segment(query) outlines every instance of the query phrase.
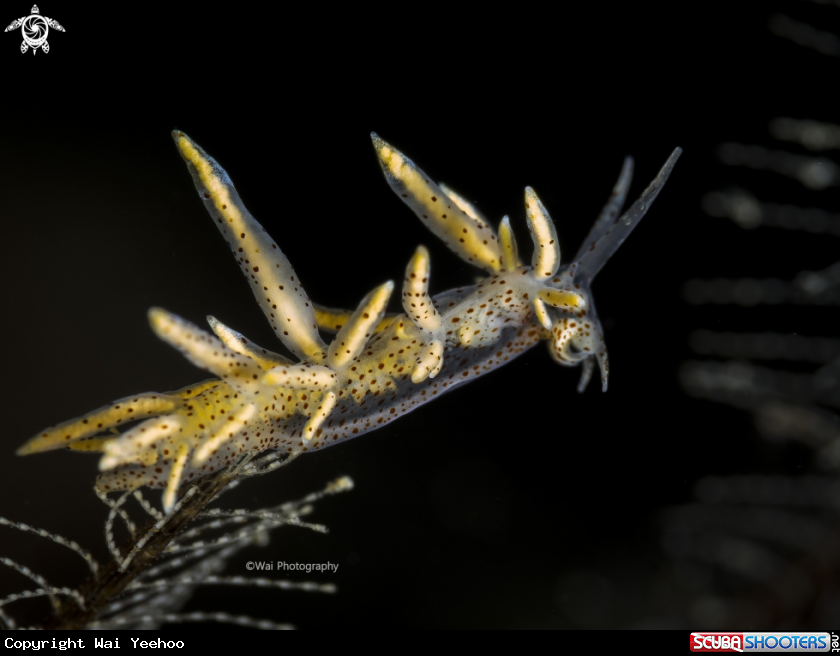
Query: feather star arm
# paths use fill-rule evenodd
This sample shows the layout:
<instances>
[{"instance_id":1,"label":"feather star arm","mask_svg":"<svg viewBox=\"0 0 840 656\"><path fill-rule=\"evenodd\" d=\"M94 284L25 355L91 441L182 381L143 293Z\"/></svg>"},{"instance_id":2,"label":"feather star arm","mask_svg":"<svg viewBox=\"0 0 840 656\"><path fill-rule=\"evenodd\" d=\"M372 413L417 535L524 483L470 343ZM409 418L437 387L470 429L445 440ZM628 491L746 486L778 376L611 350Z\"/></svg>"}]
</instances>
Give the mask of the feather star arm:
<instances>
[{"instance_id":1,"label":"feather star arm","mask_svg":"<svg viewBox=\"0 0 840 656\"><path fill-rule=\"evenodd\" d=\"M21 455L61 448L102 452L98 491L132 490L145 485L164 489L164 509L171 512L182 484L239 462L244 456L274 448L294 454L324 448L382 426L430 400L495 369L545 339L557 363L582 366L581 391L599 363L605 390L608 372L606 349L590 290L591 280L640 220L666 180L681 150L676 149L658 176L626 214L616 218L628 189L633 165L627 160L612 196L575 260L562 267L554 223L532 189L526 189L526 219L535 247L531 266L522 266L507 216L502 220L498 237L476 208L446 186L434 184L411 160L374 134L373 143L388 182L401 199L461 258L489 272L475 285L429 295L430 264L427 249L419 246L406 269L402 289L403 314L384 313L394 285L388 281L370 292L354 311L326 308L312 304L287 258L244 206L226 172L185 134L177 131L172 135L207 209L230 246L279 340L298 358L296 362L257 345L211 316L207 318L214 335L164 310L153 307L148 316L155 334L216 378L173 392L137 394L37 434L17 451ZM327 346L317 328L337 334Z\"/></svg>"}]
</instances>

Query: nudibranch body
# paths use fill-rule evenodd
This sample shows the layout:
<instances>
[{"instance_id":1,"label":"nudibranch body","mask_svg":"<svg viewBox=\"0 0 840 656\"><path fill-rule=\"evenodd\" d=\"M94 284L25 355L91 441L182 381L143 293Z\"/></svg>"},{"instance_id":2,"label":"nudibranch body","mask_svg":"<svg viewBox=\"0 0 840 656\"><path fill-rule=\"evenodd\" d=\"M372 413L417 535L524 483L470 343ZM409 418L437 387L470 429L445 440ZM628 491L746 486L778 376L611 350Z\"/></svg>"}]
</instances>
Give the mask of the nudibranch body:
<instances>
[{"instance_id":1,"label":"nudibranch body","mask_svg":"<svg viewBox=\"0 0 840 656\"><path fill-rule=\"evenodd\" d=\"M626 213L618 217L632 177L632 161L627 158L612 195L572 263L560 267L560 252L553 222L532 189L525 189L526 218L535 245L531 265L522 265L507 216L496 232L472 205L444 185L436 185L405 156L374 134L373 143L388 182L405 203L458 255L488 273L476 284L429 296L429 254L421 245L409 262L402 285L403 315L385 314L394 285L390 280L370 292L354 312L316 306L310 301L287 257L243 205L226 172L183 133L172 133L202 199L237 259L275 333L297 361L258 346L212 317L207 317L214 335L159 308L149 312L152 329L193 363L215 377L176 392L140 394L122 399L79 418L41 432L19 449L20 455L59 448L103 452L96 486L102 493L145 486L165 488L164 507L170 511L182 484L234 464L249 453L278 449L294 454L324 448L382 426L426 402L500 366L545 339L555 360L562 365L582 364L581 392L599 363L603 390L607 390L608 362L602 331L589 290L594 276L640 220L666 180L681 150L676 149L657 177ZM328 345L319 331L336 333Z\"/></svg>"}]
</instances>

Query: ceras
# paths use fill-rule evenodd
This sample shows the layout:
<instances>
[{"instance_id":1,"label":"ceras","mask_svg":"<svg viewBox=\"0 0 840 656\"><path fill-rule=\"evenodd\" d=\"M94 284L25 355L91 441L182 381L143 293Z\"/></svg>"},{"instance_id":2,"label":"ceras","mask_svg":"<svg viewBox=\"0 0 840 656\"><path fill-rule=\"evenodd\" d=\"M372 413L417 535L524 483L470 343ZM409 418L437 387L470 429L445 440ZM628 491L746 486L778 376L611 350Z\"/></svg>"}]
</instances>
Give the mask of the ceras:
<instances>
[{"instance_id":1,"label":"ceras","mask_svg":"<svg viewBox=\"0 0 840 656\"><path fill-rule=\"evenodd\" d=\"M571 263L563 267L553 222L532 189L525 189L526 220L535 245L530 265L521 263L507 216L495 231L476 208L446 186L433 183L412 161L374 134L373 144L390 187L450 249L488 274L476 284L429 296L429 253L420 245L408 265L402 285L403 315L385 314L394 285L390 280L370 292L354 312L317 306L311 302L286 256L245 207L226 172L182 131L172 135L207 209L233 251L275 333L296 360L260 347L212 317L207 317L213 334L157 307L148 312L153 330L194 364L215 377L175 392L141 394L121 399L88 414L39 433L17 451L24 454L60 448L103 452L96 487L101 492L135 489L143 485L164 488L164 509L171 512L181 485L272 448L293 454L320 449L379 427L443 393L496 368L545 339L557 363L583 366L579 391L583 391L598 362L605 391L609 372L606 348L590 291L592 279L642 218L664 184L681 151L676 149L652 183L626 213L619 217L632 177L632 160L628 157L609 200ZM318 330L336 335L326 344Z\"/></svg>"}]
</instances>

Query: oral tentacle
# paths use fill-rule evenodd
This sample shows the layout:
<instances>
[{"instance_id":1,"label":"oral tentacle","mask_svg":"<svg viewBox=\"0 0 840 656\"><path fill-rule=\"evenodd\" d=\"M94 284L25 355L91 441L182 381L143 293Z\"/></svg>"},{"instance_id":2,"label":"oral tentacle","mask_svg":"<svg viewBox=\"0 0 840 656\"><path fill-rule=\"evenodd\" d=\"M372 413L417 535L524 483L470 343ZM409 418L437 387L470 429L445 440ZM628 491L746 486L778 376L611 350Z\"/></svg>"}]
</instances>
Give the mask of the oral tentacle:
<instances>
[{"instance_id":1,"label":"oral tentacle","mask_svg":"<svg viewBox=\"0 0 840 656\"><path fill-rule=\"evenodd\" d=\"M593 357L588 357L581 362L581 376L577 388L577 392L581 393L584 392L593 374L595 365L595 361Z\"/></svg>"},{"instance_id":2,"label":"oral tentacle","mask_svg":"<svg viewBox=\"0 0 840 656\"><path fill-rule=\"evenodd\" d=\"M608 388L609 368L609 362L607 350L602 337L602 342L598 351L597 351L595 356L598 363L601 375L602 387L602 391L606 392Z\"/></svg>"}]
</instances>

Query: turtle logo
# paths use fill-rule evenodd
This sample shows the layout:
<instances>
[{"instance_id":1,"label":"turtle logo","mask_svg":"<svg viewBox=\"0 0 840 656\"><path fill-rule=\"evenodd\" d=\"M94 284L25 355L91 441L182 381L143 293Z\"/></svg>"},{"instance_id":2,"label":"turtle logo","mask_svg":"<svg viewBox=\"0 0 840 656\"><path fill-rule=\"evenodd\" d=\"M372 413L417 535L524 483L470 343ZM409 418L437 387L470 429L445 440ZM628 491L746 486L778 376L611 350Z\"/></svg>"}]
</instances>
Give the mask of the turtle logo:
<instances>
[{"instance_id":1,"label":"turtle logo","mask_svg":"<svg viewBox=\"0 0 840 656\"><path fill-rule=\"evenodd\" d=\"M7 32L16 29L20 26L23 37L23 42L21 45L21 52L25 54L30 47L35 55L39 47L46 53L49 53L49 45L46 39L49 31L49 27L65 33L65 29L56 21L40 14L37 4L32 6L31 15L17 19L10 24L4 31Z\"/></svg>"}]
</instances>

